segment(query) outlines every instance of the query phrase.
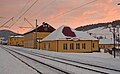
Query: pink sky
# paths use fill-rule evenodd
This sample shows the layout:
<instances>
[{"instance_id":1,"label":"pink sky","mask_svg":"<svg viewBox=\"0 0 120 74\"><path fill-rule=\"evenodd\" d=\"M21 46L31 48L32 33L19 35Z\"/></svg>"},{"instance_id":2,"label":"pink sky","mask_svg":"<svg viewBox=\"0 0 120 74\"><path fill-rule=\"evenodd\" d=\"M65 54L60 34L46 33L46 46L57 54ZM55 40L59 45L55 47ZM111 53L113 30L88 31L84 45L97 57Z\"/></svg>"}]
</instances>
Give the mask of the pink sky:
<instances>
[{"instance_id":1,"label":"pink sky","mask_svg":"<svg viewBox=\"0 0 120 74\"><path fill-rule=\"evenodd\" d=\"M103 22L107 22L111 21L118 20L120 19L120 6L116 5L120 2L120 0L96 0L96 1L92 3L75 10L51 20L47 20L45 19L50 19L57 16L58 15L63 13L72 9L80 6L89 2L93 1L95 0L38 0L38 1L23 17L9 30L15 31L13 32L24 33L31 29L29 28L24 29L22 28L18 28L22 26L25 27L31 26L23 19L25 16L35 27L35 19L38 19L38 25L42 25L40 24L44 21L52 25L56 29L62 25L67 25L73 28L74 28L85 25L97 23ZM35 0L0 0L0 17L4 17L2 18L0 18L0 23L1 25L11 18L11 17L15 17L13 21L11 21L5 25L8 26L9 26L13 24L20 15L26 11ZM25 8L21 14L20 14L19 14L21 10L28 1L29 1L28 5ZM52 3L48 6L45 6L49 4L50 3ZM0 28L3 29L9 29L7 28Z\"/></svg>"}]
</instances>

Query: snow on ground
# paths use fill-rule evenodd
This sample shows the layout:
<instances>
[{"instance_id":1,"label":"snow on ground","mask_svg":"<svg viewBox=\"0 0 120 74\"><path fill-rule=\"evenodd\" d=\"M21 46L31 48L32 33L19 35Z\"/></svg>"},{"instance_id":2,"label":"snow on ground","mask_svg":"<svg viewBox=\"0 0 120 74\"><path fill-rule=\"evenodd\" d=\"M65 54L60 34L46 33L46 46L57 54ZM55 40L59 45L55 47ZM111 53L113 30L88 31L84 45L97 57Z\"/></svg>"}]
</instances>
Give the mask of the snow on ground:
<instances>
[{"instance_id":1,"label":"snow on ground","mask_svg":"<svg viewBox=\"0 0 120 74\"><path fill-rule=\"evenodd\" d=\"M31 68L26 65L25 64L21 62L17 59L4 50L0 47L0 74L39 74Z\"/></svg>"},{"instance_id":2,"label":"snow on ground","mask_svg":"<svg viewBox=\"0 0 120 74\"><path fill-rule=\"evenodd\" d=\"M100 28L96 28L91 30L86 31L89 33L93 33L92 37L93 36L99 37L100 36L110 39L112 38L112 34L109 30L109 28L99 27Z\"/></svg>"},{"instance_id":3,"label":"snow on ground","mask_svg":"<svg viewBox=\"0 0 120 74\"><path fill-rule=\"evenodd\" d=\"M92 53L71 53L57 52L48 51L42 50L32 49L28 48L18 47L9 46L9 48L17 48L17 49L30 51L36 53L44 54L56 57L59 57L67 59L76 61L81 62L87 63L90 64L97 65L110 68L120 70L120 57L115 58L111 55L107 53L102 53L104 52L100 53L99 52L97 53L98 52Z\"/></svg>"}]
</instances>

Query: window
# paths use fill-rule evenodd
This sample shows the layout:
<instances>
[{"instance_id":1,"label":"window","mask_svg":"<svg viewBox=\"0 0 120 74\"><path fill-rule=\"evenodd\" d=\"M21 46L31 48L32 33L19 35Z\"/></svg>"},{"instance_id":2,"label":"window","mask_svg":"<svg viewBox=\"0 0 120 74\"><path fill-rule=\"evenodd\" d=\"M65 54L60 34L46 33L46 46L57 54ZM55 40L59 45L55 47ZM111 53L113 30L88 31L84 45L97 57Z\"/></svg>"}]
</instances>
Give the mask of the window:
<instances>
[{"instance_id":1,"label":"window","mask_svg":"<svg viewBox=\"0 0 120 74\"><path fill-rule=\"evenodd\" d=\"M103 45L103 48L105 48L105 45Z\"/></svg>"},{"instance_id":2,"label":"window","mask_svg":"<svg viewBox=\"0 0 120 74\"><path fill-rule=\"evenodd\" d=\"M16 41L16 38L14 38L14 41Z\"/></svg>"},{"instance_id":3,"label":"window","mask_svg":"<svg viewBox=\"0 0 120 74\"><path fill-rule=\"evenodd\" d=\"M46 44L44 42L44 48L46 48Z\"/></svg>"},{"instance_id":4,"label":"window","mask_svg":"<svg viewBox=\"0 0 120 74\"><path fill-rule=\"evenodd\" d=\"M67 43L64 43L63 45L63 49L67 50Z\"/></svg>"},{"instance_id":5,"label":"window","mask_svg":"<svg viewBox=\"0 0 120 74\"><path fill-rule=\"evenodd\" d=\"M50 47L50 42L49 44L49 49Z\"/></svg>"},{"instance_id":6,"label":"window","mask_svg":"<svg viewBox=\"0 0 120 74\"><path fill-rule=\"evenodd\" d=\"M82 43L82 49L86 49L86 44L84 43Z\"/></svg>"},{"instance_id":7,"label":"window","mask_svg":"<svg viewBox=\"0 0 120 74\"><path fill-rule=\"evenodd\" d=\"M44 31L47 31L49 29L46 27L45 26Z\"/></svg>"},{"instance_id":8,"label":"window","mask_svg":"<svg viewBox=\"0 0 120 74\"><path fill-rule=\"evenodd\" d=\"M48 29L48 25L44 25L43 28L44 26L44 31L47 31Z\"/></svg>"},{"instance_id":9,"label":"window","mask_svg":"<svg viewBox=\"0 0 120 74\"><path fill-rule=\"evenodd\" d=\"M74 43L70 43L70 49L74 49Z\"/></svg>"},{"instance_id":10,"label":"window","mask_svg":"<svg viewBox=\"0 0 120 74\"><path fill-rule=\"evenodd\" d=\"M76 49L80 49L80 43L76 43Z\"/></svg>"},{"instance_id":11,"label":"window","mask_svg":"<svg viewBox=\"0 0 120 74\"><path fill-rule=\"evenodd\" d=\"M92 47L93 48L95 48L95 44L93 42Z\"/></svg>"}]
</instances>

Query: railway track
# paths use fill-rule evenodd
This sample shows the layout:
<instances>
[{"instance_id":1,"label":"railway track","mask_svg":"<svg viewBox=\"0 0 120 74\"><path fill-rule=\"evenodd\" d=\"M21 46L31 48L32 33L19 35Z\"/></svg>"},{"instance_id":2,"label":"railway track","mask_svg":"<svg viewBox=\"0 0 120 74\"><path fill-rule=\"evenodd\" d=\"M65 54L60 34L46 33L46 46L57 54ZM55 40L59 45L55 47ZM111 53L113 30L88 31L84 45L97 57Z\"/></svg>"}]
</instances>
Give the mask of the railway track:
<instances>
[{"instance_id":1,"label":"railway track","mask_svg":"<svg viewBox=\"0 0 120 74\"><path fill-rule=\"evenodd\" d=\"M22 50L19 50L20 51L24 52L25 53L31 54L31 55L38 56L38 57L41 57L41 58L48 59L48 60L52 60L52 61L59 62L59 63L67 64L67 65L73 66L78 68L80 68L98 73L101 73L101 74L110 74L108 72L102 71L101 70L98 70L94 68L93 70L92 68L84 66L83 65L81 66L81 63L77 63L77 64L75 64L76 62L70 60L64 59L63 58L53 57L47 55L39 54L38 53L36 54L36 53L32 53L27 51L22 51ZM10 48L9 50L11 50L11 51L16 52L16 51L11 50ZM18 51L18 49L14 49ZM67 74L71 74L71 73L67 73ZM86 65L86 64L83 64ZM7 48L8 49L8 48ZM18 53L18 52L17 52ZM74 64L73 64L74 63ZM90 65L91 66L91 65ZM92 66L93 67L93 66Z\"/></svg>"},{"instance_id":2,"label":"railway track","mask_svg":"<svg viewBox=\"0 0 120 74\"><path fill-rule=\"evenodd\" d=\"M37 56L42 58L54 61L65 64L70 65L75 67L80 68L91 71L104 74L110 74L108 73L113 74L119 74L120 72L120 70L113 69L105 67L94 65L89 64L81 62L79 62L75 61L62 58L58 57L55 57L43 54L32 52L29 51L29 52L25 50L15 49L13 49L19 51L30 54L31 55ZM95 68L99 68L100 69L95 69ZM110 72L113 71L112 73ZM84 67L84 65L85 65L85 66ZM86 66L87 66L87 67L86 68ZM92 68L91 69L91 67L92 67Z\"/></svg>"},{"instance_id":3,"label":"railway track","mask_svg":"<svg viewBox=\"0 0 120 74\"><path fill-rule=\"evenodd\" d=\"M110 68L96 65L89 64L81 62L79 62L71 60L58 57L55 57L43 54L33 52L29 52L24 50L25 51L22 50L18 50L20 51L33 55L43 58L51 60L62 63L74 66L80 68L86 69L92 71L96 71L97 72L106 74L111 73L111 71L114 73L119 74L120 72L120 70ZM99 70L97 69L94 68L99 68ZM84 64L86 66L83 66ZM75 63L77 64L72 64ZM19 49L15 49L17 50ZM80 66L81 64L82 66ZM61 62L61 60L62 60L62 61ZM89 67L86 67L87 66ZM92 68L91 69L91 67L92 67Z\"/></svg>"},{"instance_id":4,"label":"railway track","mask_svg":"<svg viewBox=\"0 0 120 74\"><path fill-rule=\"evenodd\" d=\"M63 69L50 65L43 62L41 62L35 59L20 53L10 49L3 47L2 48L4 49L13 56L19 60L23 63L30 67L34 70L38 72L38 74L45 74L42 72L41 71L30 64L22 59L23 58L17 56L19 55L26 58L31 60L39 64L45 65L46 66L55 70L58 70L54 72L57 72L52 74L75 74L73 72L67 71ZM17 55L16 56L16 54L17 54Z\"/></svg>"}]
</instances>

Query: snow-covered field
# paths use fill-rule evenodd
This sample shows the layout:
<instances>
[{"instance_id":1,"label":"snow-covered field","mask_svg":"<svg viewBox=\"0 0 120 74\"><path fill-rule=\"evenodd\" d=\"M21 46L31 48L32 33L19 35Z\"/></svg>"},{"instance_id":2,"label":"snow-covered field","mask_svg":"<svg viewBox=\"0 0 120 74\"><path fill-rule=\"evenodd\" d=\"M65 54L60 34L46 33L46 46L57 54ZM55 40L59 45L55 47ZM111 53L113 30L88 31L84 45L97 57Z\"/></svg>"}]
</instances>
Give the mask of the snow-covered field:
<instances>
[{"instance_id":1,"label":"snow-covered field","mask_svg":"<svg viewBox=\"0 0 120 74\"><path fill-rule=\"evenodd\" d=\"M5 46L5 47L13 49L11 48L13 48L17 49L22 50L33 52L38 54L42 54L49 55L55 57L57 57L71 60L75 61L82 62L95 65L101 66L114 69L120 70L120 57L115 58L111 55L108 53L99 52L91 53L71 53L57 52L48 51L42 50L33 49L20 47L10 46ZM7 56L10 54L3 55L5 54L2 54L0 55ZM85 74L85 72L81 72L83 74ZM0 67L0 72L2 70ZM5 50L0 51L2 52ZM86 73L91 74L87 72L86 72ZM58 65L59 67L61 66L59 65ZM1 66L1 61L0 64ZM13 64L13 66L12 69L14 66ZM110 73L113 74L115 73ZM6 56L5 58L7 58ZM24 74L23 72L22 74ZM118 72L117 74L119 74ZM8 68L9 70L9 67Z\"/></svg>"},{"instance_id":2,"label":"snow-covered field","mask_svg":"<svg viewBox=\"0 0 120 74\"><path fill-rule=\"evenodd\" d=\"M110 32L109 28L99 27L100 28L96 28L91 30L89 30L85 32L92 33L92 36L97 37L103 36L101 37L109 39L113 38L113 36L112 32ZM119 30L120 32L120 29Z\"/></svg>"},{"instance_id":3,"label":"snow-covered field","mask_svg":"<svg viewBox=\"0 0 120 74\"><path fill-rule=\"evenodd\" d=\"M37 72L33 70L29 67L21 62L17 59L15 58L7 52L0 47L0 74L37 74Z\"/></svg>"}]
</instances>

